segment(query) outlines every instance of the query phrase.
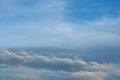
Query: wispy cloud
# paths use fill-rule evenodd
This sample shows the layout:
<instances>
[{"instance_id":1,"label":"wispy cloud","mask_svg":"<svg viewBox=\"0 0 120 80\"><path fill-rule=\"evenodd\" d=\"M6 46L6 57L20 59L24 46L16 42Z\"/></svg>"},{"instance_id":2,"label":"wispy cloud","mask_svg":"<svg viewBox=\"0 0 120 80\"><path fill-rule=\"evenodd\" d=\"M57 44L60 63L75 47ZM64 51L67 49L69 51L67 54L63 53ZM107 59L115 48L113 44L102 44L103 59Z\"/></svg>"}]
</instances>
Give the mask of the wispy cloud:
<instances>
[{"instance_id":1,"label":"wispy cloud","mask_svg":"<svg viewBox=\"0 0 120 80\"><path fill-rule=\"evenodd\" d=\"M99 46L103 45L103 46L107 45L112 46L119 46L120 37L119 34L119 26L120 18L118 14L117 16L111 18L107 16L107 17L104 15L91 21L89 19L81 20L76 20L76 23L68 20L66 20L67 16L68 7L70 6L69 2L65 0L56 0L48 1L50 0L45 0L27 1L29 0L23 1L24 0L19 1L11 0L12 1L6 0L4 2L3 0L0 6L2 7L1 13L1 22L0 26L4 26L2 27L0 27L0 35L2 36L0 42L1 46L48 46L66 47L70 46L75 47L90 47L95 45L99 45Z\"/></svg>"}]
</instances>

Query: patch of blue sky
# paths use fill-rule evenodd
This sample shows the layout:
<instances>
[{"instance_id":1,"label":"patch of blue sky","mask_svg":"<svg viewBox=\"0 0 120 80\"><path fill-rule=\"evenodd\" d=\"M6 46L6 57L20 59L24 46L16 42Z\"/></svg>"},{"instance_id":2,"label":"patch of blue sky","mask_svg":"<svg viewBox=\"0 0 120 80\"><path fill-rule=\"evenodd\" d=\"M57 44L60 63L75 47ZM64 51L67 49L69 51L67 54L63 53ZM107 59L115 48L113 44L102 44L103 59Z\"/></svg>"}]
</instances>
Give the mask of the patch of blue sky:
<instances>
[{"instance_id":1,"label":"patch of blue sky","mask_svg":"<svg viewBox=\"0 0 120 80\"><path fill-rule=\"evenodd\" d=\"M120 13L119 9L120 11L120 4L119 6L120 1L116 0L98 0L100 1L94 0L79 0L81 1L75 0L70 0L68 8L67 16L68 20L74 21L75 22L81 20L97 20L95 19L102 17L100 16L114 17L119 16Z\"/></svg>"}]
</instances>

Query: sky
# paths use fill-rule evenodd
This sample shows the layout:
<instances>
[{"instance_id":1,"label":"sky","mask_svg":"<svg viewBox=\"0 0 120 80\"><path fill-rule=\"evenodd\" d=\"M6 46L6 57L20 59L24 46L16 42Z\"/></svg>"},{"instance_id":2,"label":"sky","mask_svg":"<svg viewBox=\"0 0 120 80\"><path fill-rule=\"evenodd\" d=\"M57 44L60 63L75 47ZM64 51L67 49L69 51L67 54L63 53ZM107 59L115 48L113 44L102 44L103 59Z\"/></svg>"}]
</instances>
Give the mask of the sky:
<instances>
[{"instance_id":1,"label":"sky","mask_svg":"<svg viewBox=\"0 0 120 80\"><path fill-rule=\"evenodd\" d=\"M25 46L51 46L60 47L85 48L96 46L105 47L116 47L120 46L120 1L118 0L0 0L0 47L4 47Z\"/></svg>"},{"instance_id":2,"label":"sky","mask_svg":"<svg viewBox=\"0 0 120 80\"><path fill-rule=\"evenodd\" d=\"M119 60L120 54L120 4L120 0L0 0L0 80L120 80L120 58ZM21 47L19 48L11 48L13 47ZM73 48L71 49L63 49L65 48ZM26 48L20 48L24 46ZM55 48L57 47L63 47L61 48ZM8 47L10 48L3 48Z\"/></svg>"}]
</instances>

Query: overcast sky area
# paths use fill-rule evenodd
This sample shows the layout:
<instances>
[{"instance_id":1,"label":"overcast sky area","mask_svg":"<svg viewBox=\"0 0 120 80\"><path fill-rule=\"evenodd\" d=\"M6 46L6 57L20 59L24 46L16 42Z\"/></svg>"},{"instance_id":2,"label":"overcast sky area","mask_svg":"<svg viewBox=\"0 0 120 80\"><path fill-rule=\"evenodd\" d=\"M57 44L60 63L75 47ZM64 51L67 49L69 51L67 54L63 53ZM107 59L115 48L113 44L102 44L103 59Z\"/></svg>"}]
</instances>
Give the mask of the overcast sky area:
<instances>
[{"instance_id":1,"label":"overcast sky area","mask_svg":"<svg viewBox=\"0 0 120 80\"><path fill-rule=\"evenodd\" d=\"M109 46L120 46L120 1L118 0L66 0L0 0L0 47L8 47L35 46L45 46L66 47L78 48L83 47L102 46L100 47Z\"/></svg>"}]
</instances>

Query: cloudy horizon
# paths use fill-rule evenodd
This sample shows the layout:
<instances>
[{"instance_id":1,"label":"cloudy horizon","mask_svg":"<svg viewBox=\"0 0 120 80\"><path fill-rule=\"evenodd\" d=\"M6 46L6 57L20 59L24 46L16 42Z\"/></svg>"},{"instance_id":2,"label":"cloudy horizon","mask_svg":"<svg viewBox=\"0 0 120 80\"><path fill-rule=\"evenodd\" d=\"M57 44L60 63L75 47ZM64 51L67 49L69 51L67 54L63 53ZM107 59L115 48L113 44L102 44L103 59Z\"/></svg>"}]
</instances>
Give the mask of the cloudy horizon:
<instances>
[{"instance_id":1,"label":"cloudy horizon","mask_svg":"<svg viewBox=\"0 0 120 80\"><path fill-rule=\"evenodd\" d=\"M114 80L119 80L120 72L119 73L120 69L119 64L115 64L111 62L112 63L98 63L95 61L84 61L83 59L77 58L72 59L68 57L63 58L54 56L54 54L52 57L48 56L44 56L40 54L33 53L31 54L25 51L23 51L19 54L14 52L12 52L6 49L1 48L3 49L0 49L1 54L0 55L0 79L5 80L9 80L7 79L13 80L11 79L18 80L38 80L59 80L63 79L68 80L94 80L109 80L107 79ZM8 73L11 72L11 74ZM46 75L43 74L45 73Z\"/></svg>"}]
</instances>

